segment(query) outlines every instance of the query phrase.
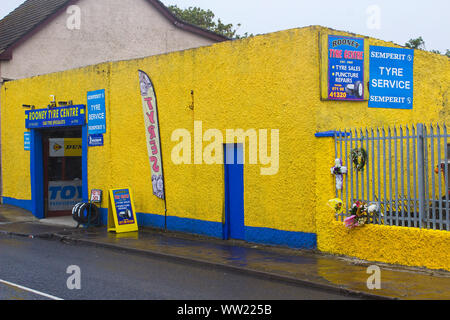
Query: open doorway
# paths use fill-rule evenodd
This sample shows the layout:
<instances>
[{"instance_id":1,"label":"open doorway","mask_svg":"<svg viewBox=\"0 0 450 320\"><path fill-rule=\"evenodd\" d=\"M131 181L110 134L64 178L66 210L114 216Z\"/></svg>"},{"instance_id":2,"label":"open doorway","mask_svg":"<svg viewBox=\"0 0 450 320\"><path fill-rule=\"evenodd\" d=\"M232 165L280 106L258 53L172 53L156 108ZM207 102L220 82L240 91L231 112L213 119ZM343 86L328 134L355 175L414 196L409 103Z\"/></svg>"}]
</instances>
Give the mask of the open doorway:
<instances>
[{"instance_id":1,"label":"open doorway","mask_svg":"<svg viewBox=\"0 0 450 320\"><path fill-rule=\"evenodd\" d=\"M41 137L42 137L43 175L44 212L45 218L64 216L70 216L73 206L77 203L82 201L82 131L81 127L59 129L42 130Z\"/></svg>"}]
</instances>

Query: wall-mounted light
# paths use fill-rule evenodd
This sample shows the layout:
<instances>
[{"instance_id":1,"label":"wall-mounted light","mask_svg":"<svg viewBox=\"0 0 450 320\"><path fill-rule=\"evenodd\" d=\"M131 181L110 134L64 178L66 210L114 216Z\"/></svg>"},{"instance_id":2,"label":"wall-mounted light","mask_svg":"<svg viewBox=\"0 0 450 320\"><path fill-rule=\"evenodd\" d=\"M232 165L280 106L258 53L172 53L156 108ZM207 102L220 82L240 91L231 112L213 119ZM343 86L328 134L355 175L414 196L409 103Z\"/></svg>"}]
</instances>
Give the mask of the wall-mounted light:
<instances>
[{"instance_id":1,"label":"wall-mounted light","mask_svg":"<svg viewBox=\"0 0 450 320\"><path fill-rule=\"evenodd\" d=\"M55 98L55 95L50 95L51 100L49 106L48 104L48 108L55 108L57 106Z\"/></svg>"},{"instance_id":2,"label":"wall-mounted light","mask_svg":"<svg viewBox=\"0 0 450 320\"><path fill-rule=\"evenodd\" d=\"M31 109L35 109L35 106L33 105L29 105L23 104L22 107L25 108Z\"/></svg>"}]
</instances>

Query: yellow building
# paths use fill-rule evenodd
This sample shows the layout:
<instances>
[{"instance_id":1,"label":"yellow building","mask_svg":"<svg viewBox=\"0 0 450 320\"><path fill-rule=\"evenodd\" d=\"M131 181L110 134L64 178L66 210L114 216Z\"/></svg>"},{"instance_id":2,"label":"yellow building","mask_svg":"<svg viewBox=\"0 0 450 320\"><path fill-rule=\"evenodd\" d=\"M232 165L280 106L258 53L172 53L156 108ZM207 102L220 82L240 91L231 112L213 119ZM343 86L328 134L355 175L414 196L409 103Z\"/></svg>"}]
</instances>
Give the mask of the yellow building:
<instances>
[{"instance_id":1,"label":"yellow building","mask_svg":"<svg viewBox=\"0 0 450 320\"><path fill-rule=\"evenodd\" d=\"M419 50L414 50L413 69L413 101L408 108L369 108L371 94L364 85L371 82L370 55L373 46L401 48L392 43L317 26L285 31L178 52L135 60L108 63L6 83L1 91L3 202L27 208L40 218L58 213L58 203L74 194L73 187L49 183L49 175L58 180L83 181L75 187L86 201L92 189L103 189L102 216L106 221L109 189L131 188L140 225L153 226L223 238L233 238L348 255L370 260L450 270L450 233L446 230L386 225L370 225L348 230L327 205L328 200L336 197L334 176L329 173L336 157L334 134L320 133L338 130L450 122L450 109L448 100L450 77L450 61L447 57ZM34 106L27 115L39 118L38 110L47 109L51 94L58 101L72 101L80 113L73 118L82 121L84 109L89 111L88 93L104 92L106 131L103 135L103 146L88 147L88 125L75 122L73 126L47 127L25 128L23 105ZM164 200L153 195L152 164L147 148L148 134L138 70L144 71L151 79L157 101L164 182ZM53 139L81 138L82 155L77 157L50 158L48 148ZM330 58L355 60L338 81L334 76ZM330 44L334 35L356 49L330 54ZM348 84L335 91L330 89L329 79ZM223 162L231 153L240 164ZM24 133L30 140L30 150L24 149ZM58 168L59 172L49 172L49 160ZM232 139L235 135L246 137L245 142ZM344 82L360 77L359 83ZM68 165L78 167L68 174ZM59 199L50 205L51 197Z\"/></svg>"}]
</instances>

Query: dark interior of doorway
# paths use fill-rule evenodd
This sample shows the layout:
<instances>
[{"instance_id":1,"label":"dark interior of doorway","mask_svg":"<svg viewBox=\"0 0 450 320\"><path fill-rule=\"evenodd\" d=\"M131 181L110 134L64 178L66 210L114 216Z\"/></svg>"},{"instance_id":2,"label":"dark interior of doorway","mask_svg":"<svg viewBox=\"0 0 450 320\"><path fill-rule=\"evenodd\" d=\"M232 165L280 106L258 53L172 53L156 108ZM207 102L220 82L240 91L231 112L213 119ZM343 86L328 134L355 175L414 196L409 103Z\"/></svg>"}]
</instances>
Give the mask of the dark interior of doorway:
<instances>
[{"instance_id":1,"label":"dark interior of doorway","mask_svg":"<svg viewBox=\"0 0 450 320\"><path fill-rule=\"evenodd\" d=\"M59 138L82 138L82 128L80 127L44 130L42 130L43 159L44 193L44 210L46 218L64 216L71 216L71 210L50 210L49 205L49 182L62 181L82 181L82 157L50 157L50 139Z\"/></svg>"}]
</instances>

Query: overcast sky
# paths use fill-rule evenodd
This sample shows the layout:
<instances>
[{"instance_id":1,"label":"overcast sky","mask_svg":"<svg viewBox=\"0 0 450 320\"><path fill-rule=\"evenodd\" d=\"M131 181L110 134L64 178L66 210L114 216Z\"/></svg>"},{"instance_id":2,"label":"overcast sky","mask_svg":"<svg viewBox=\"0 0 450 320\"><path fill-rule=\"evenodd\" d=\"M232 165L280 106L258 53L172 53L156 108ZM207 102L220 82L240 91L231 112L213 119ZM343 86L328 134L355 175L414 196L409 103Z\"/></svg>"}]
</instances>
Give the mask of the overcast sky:
<instances>
[{"instance_id":1,"label":"overcast sky","mask_svg":"<svg viewBox=\"0 0 450 320\"><path fill-rule=\"evenodd\" d=\"M312 25L320 25L361 34L404 45L410 39L422 36L425 41L427 50L435 49L443 51L450 48L450 0L444 0L285 0L161 0L167 5L175 4L183 8L191 6L197 6L206 9L210 9L225 23L241 24L238 34L247 32L256 34L267 33L287 29ZM1 0L0 14L1 18L25 1L23 0Z\"/></svg>"}]
</instances>

